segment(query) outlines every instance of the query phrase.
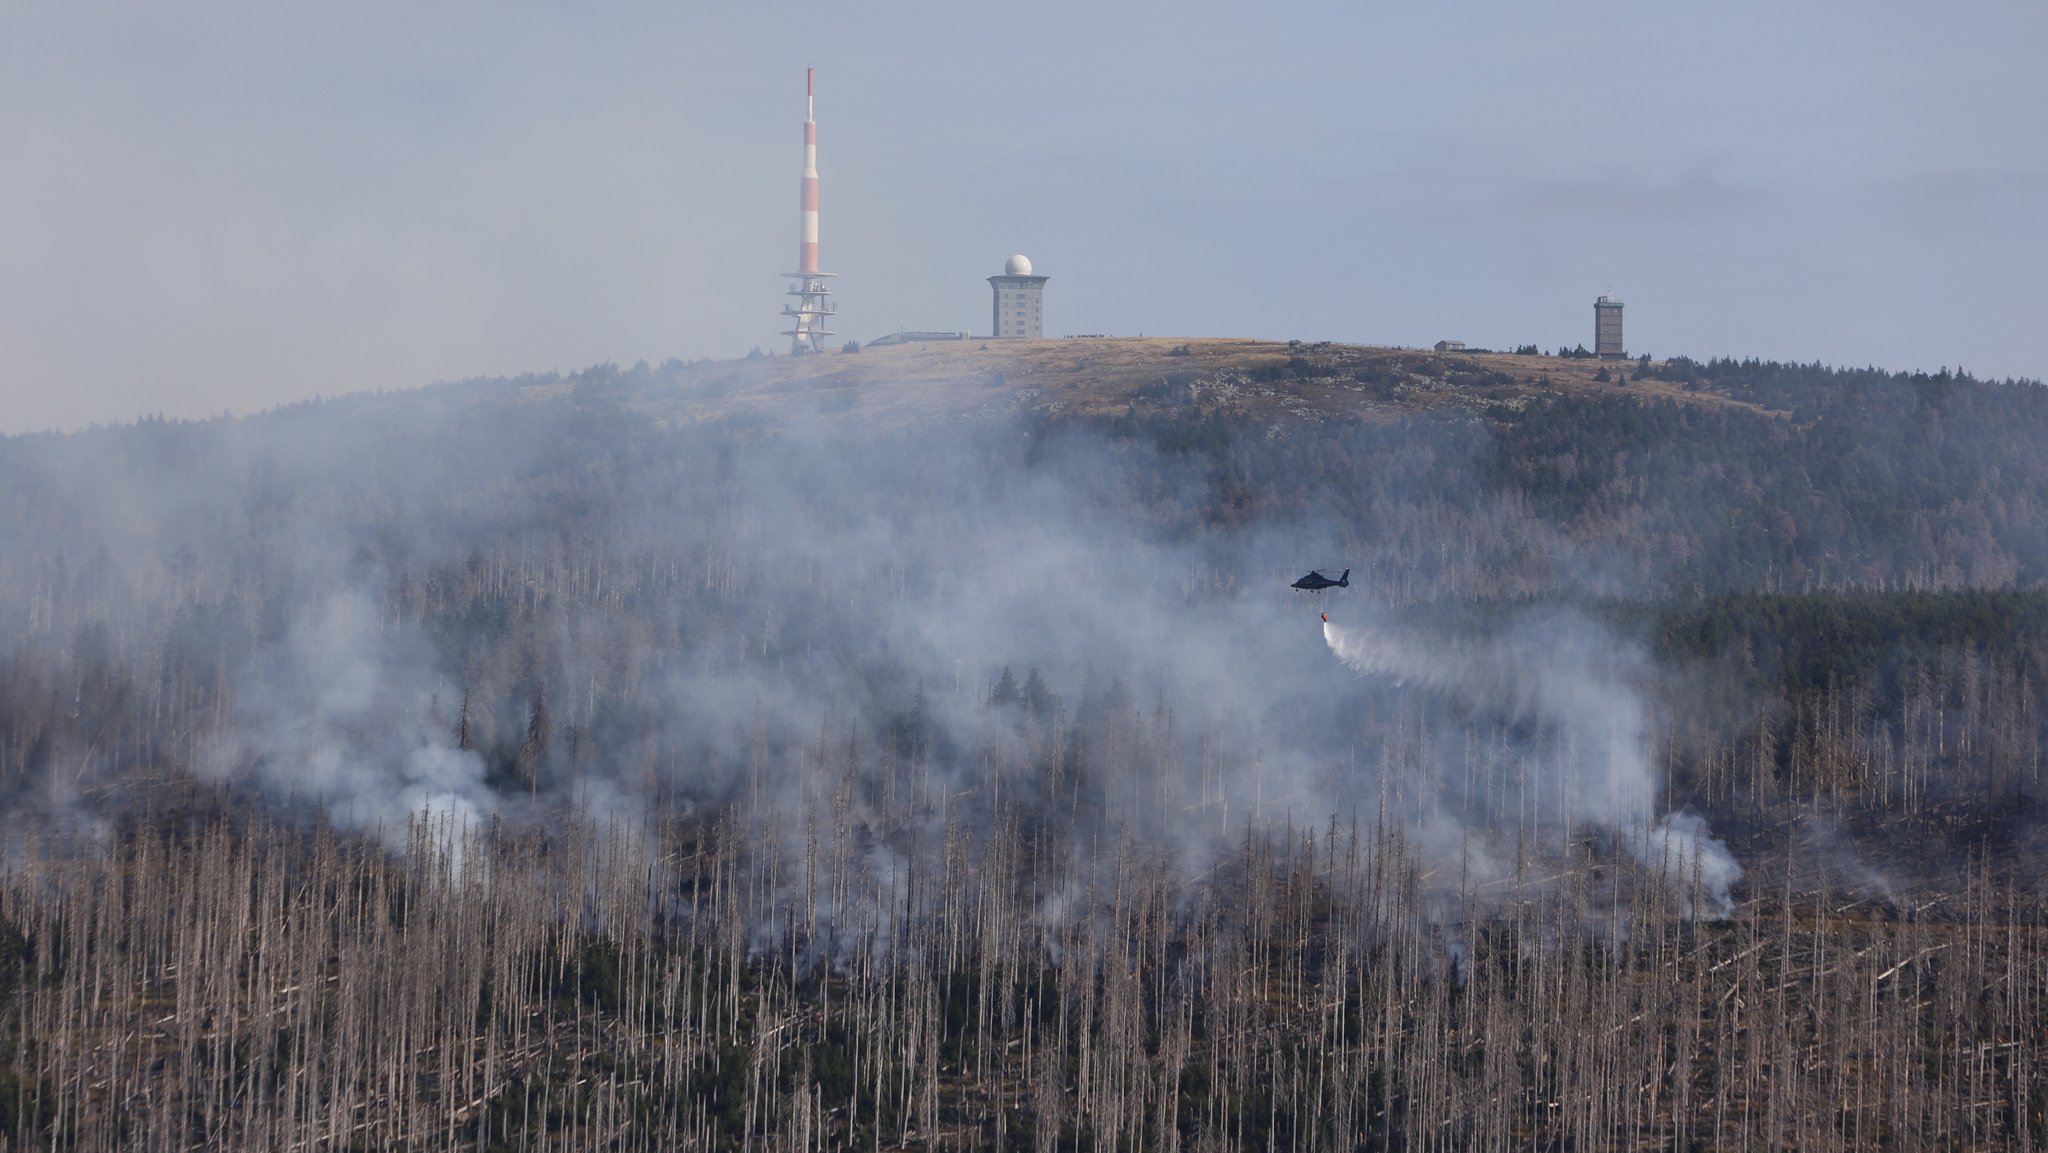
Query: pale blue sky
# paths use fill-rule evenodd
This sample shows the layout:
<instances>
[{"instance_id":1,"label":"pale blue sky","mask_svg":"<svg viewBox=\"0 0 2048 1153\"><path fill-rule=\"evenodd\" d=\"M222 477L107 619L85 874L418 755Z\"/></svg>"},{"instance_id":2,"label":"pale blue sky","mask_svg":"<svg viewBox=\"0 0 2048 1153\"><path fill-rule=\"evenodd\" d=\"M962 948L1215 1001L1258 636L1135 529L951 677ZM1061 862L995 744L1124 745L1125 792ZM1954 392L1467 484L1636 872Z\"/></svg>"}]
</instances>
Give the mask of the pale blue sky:
<instances>
[{"instance_id":1,"label":"pale blue sky","mask_svg":"<svg viewBox=\"0 0 2048 1153\"><path fill-rule=\"evenodd\" d=\"M1608 289L1627 300L1630 349L2048 376L2048 3L1448 3L1424 5L1026 4L528 4L6 4L0 21L0 431L266 407L305 396L477 375L780 349L781 273L794 263L803 67L818 67L824 266L839 274L842 340L908 328L986 328L988 275L1021 250L1046 274L1048 332L1240 335L1422 345L1447 336L1490 347L1591 341L1591 298Z\"/></svg>"}]
</instances>

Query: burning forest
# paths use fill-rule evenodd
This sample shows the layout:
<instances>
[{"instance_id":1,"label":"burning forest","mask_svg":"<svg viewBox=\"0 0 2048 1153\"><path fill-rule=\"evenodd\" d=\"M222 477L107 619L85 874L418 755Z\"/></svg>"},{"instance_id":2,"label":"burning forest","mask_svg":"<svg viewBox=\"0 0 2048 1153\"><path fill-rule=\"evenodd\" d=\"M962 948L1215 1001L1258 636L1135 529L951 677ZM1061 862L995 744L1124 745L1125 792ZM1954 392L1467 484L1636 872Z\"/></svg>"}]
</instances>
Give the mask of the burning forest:
<instances>
[{"instance_id":1,"label":"burning forest","mask_svg":"<svg viewBox=\"0 0 2048 1153\"><path fill-rule=\"evenodd\" d=\"M2040 1001L2048 992L2039 684L2048 643L2048 475L2031 447L2048 428L2040 387L1863 374L1686 362L1717 403L1569 395L1359 418L1251 419L1201 407L1199 386L1087 417L1027 403L970 420L793 430L744 415L692 424L658 418L688 373L604 367L567 379L474 382L224 419L0 440L0 778L9 812L0 906L0 1133L17 1148L1221 1149L2034 1147L2047 1097ZM1834 441L1852 418L1886 451L1882 486ZM1833 419L1793 422L1746 397L1761 387ZM1286 582L1334 557L1349 584L1305 593ZM1930 394L1945 408L1942 438L1913 425Z\"/></svg>"}]
</instances>

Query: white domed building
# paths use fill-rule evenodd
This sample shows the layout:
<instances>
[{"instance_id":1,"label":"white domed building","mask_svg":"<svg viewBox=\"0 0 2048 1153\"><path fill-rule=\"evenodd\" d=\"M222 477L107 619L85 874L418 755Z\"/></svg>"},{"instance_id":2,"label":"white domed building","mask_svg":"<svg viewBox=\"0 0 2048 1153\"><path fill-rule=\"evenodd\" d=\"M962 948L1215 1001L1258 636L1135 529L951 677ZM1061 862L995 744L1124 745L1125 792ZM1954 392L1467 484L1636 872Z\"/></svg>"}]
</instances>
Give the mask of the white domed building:
<instances>
[{"instance_id":1,"label":"white domed building","mask_svg":"<svg viewBox=\"0 0 2048 1153\"><path fill-rule=\"evenodd\" d=\"M1031 261L1023 254L1014 254L1007 260L1004 274L988 278L994 295L992 335L997 338L1043 338L1042 293L1049 276L1035 275Z\"/></svg>"}]
</instances>

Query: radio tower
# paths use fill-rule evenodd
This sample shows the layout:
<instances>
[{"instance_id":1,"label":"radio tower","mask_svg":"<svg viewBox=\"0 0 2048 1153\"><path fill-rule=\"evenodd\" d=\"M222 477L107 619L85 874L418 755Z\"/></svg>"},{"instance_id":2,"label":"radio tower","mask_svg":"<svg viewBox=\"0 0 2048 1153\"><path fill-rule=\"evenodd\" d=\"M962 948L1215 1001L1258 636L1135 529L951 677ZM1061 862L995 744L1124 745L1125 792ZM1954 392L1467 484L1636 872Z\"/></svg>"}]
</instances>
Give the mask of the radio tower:
<instances>
[{"instance_id":1,"label":"radio tower","mask_svg":"<svg viewBox=\"0 0 2048 1153\"><path fill-rule=\"evenodd\" d=\"M783 274L794 282L785 294L795 299L783 308L783 315L792 318L792 328L782 333L792 338L791 353L798 355L822 351L822 338L835 335L824 328L825 320L837 310L826 281L835 274L820 272L818 260L819 180L816 165L816 127L813 115L813 69L806 68L806 118L804 122L804 166L801 181L800 211L801 222L798 271Z\"/></svg>"}]
</instances>

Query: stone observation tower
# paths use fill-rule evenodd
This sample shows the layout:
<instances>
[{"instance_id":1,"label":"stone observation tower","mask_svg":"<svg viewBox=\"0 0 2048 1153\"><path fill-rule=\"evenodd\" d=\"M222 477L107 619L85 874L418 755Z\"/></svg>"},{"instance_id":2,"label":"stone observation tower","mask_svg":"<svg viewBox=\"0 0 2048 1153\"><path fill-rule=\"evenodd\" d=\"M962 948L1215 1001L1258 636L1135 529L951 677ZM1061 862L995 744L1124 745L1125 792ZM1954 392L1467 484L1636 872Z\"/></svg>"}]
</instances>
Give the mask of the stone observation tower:
<instances>
[{"instance_id":1,"label":"stone observation tower","mask_svg":"<svg viewBox=\"0 0 2048 1153\"><path fill-rule=\"evenodd\" d=\"M1623 314L1624 302L1604 293L1595 301L1596 326L1595 355L1602 358L1626 358L1623 336Z\"/></svg>"},{"instance_id":2,"label":"stone observation tower","mask_svg":"<svg viewBox=\"0 0 2048 1153\"><path fill-rule=\"evenodd\" d=\"M1004 274L987 278L993 289L993 314L992 335L997 338L1041 338L1043 333L1042 294L1048 276L1034 275L1031 261L1019 253L1008 258Z\"/></svg>"}]
</instances>

